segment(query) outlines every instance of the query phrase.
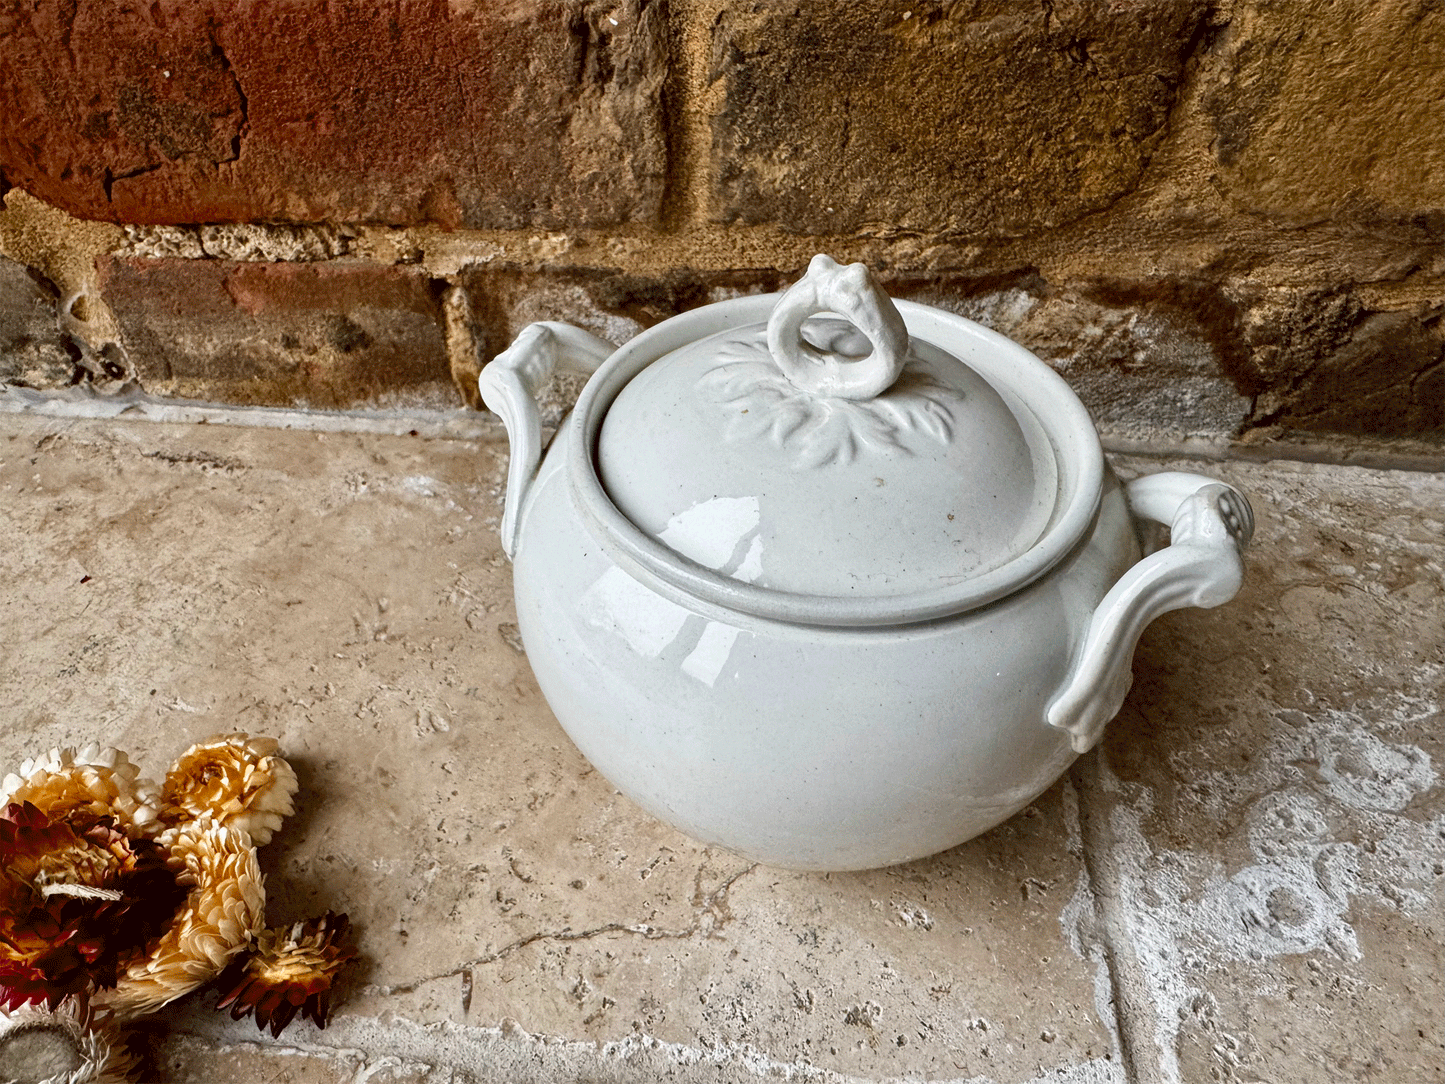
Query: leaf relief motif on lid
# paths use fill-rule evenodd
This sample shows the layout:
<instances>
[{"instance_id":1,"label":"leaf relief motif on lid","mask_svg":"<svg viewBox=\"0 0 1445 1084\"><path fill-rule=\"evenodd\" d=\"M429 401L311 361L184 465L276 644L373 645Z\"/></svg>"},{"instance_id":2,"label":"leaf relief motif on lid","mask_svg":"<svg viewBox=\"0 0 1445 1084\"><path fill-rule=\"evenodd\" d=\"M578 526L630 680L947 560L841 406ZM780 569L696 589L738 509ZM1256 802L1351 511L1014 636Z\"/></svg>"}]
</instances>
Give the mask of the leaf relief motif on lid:
<instances>
[{"instance_id":1,"label":"leaf relief motif on lid","mask_svg":"<svg viewBox=\"0 0 1445 1084\"><path fill-rule=\"evenodd\" d=\"M917 358L909 358L896 382L879 396L867 401L815 396L794 386L775 363L765 343L754 340L731 340L720 345L717 355L720 361L699 380L700 390L711 400L731 408L724 435L729 442L768 441L793 455L796 466L809 467L851 463L861 455L916 455L929 445L945 446L952 442L956 422L955 409L963 400L963 392L940 383Z\"/></svg>"}]
</instances>

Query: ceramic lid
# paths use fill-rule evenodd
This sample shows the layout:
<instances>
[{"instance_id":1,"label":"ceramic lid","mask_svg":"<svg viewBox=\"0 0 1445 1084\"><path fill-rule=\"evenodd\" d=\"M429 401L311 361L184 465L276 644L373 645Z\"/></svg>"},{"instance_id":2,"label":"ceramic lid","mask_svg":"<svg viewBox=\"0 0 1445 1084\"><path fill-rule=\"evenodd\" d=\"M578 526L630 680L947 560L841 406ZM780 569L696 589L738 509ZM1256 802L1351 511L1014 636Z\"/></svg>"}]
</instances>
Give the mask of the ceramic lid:
<instances>
[{"instance_id":1,"label":"ceramic lid","mask_svg":"<svg viewBox=\"0 0 1445 1084\"><path fill-rule=\"evenodd\" d=\"M897 621L955 611L981 595L969 586L1021 582L1040 572L1039 547L1060 521L1061 499L1077 496L1078 472L1061 471L1058 442L1016 390L911 330L863 264L843 268L820 255L806 277L778 299L767 321L726 326L604 383L604 412L579 402L589 467L612 509L602 516L631 538L625 547L668 580L705 581L715 601L764 600L770 616L847 614Z\"/></svg>"}]
</instances>

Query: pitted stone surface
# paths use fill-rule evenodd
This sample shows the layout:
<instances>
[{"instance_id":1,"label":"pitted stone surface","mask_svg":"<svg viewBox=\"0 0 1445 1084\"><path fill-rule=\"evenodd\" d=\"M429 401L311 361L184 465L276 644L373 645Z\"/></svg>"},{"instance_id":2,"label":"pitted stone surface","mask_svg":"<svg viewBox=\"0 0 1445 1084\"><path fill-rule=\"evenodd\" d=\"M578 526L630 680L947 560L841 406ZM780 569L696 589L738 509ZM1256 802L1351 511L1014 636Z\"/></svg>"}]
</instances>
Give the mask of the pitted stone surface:
<instances>
[{"instance_id":1,"label":"pitted stone surface","mask_svg":"<svg viewBox=\"0 0 1445 1084\"><path fill-rule=\"evenodd\" d=\"M148 1032L161 1079L475 1081L966 1081L970 1084L1188 1084L1201 1079L1427 1079L1440 1051L1441 900L1439 729L1442 486L1439 477L1314 466L1128 459L1124 470L1193 469L1220 474L1250 492L1262 521L1243 595L1219 610L1169 615L1144 636L1132 695L1101 748L1025 813L961 849L893 870L826 876L778 872L690 842L635 810L582 761L546 710L517 644L508 568L495 538L506 448L477 442L35 418L0 415L0 625L0 765L61 744L112 741L155 773L190 742L232 727L277 735L302 780L299 810L262 854L274 924L335 906L356 922L365 960L344 983L330 1029L296 1023L277 1041L210 1011L214 994L195 995L162 1014Z\"/></svg>"}]
</instances>

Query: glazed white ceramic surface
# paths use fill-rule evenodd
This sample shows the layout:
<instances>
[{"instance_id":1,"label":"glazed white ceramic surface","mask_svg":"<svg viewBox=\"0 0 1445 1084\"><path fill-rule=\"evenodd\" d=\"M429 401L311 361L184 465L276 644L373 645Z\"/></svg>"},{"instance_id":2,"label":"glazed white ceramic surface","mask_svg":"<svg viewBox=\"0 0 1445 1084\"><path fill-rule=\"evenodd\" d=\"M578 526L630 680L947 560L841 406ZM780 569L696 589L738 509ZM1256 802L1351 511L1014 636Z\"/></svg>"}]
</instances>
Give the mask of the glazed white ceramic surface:
<instances>
[{"instance_id":1,"label":"glazed white ceramic surface","mask_svg":"<svg viewBox=\"0 0 1445 1084\"><path fill-rule=\"evenodd\" d=\"M513 563L519 623L532 670L558 719L587 758L633 801L692 836L768 863L803 869L861 869L907 861L962 843L1023 808L1093 744L1128 692L1132 651L1145 624L1170 608L1220 605L1238 590L1252 513L1237 491L1199 475L1159 474L1122 487L1106 469L1089 416L1058 375L1016 344L950 313L888 300L867 271L819 258L790 292L711 305L665 322L619 348L562 323L533 325L481 374L483 398L506 421L513 448L502 536ZM557 367L595 374L544 458L534 394ZM1171 545L1141 559L1135 516L1171 526Z\"/></svg>"}]
</instances>

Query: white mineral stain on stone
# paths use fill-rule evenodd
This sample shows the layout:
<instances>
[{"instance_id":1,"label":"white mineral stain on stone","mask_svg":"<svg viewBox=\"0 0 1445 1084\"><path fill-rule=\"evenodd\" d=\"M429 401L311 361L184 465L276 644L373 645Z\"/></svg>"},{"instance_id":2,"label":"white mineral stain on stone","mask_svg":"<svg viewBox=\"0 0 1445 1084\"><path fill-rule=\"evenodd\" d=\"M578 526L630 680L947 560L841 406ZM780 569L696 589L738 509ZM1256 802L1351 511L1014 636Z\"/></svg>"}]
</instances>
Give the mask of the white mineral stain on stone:
<instances>
[{"instance_id":1,"label":"white mineral stain on stone","mask_svg":"<svg viewBox=\"0 0 1445 1084\"><path fill-rule=\"evenodd\" d=\"M1245 836L1254 862L1229 870L1215 854L1152 849L1144 827L1154 802L1150 789L1122 783L1101 764L1105 785L1119 801L1110 813L1126 930L1153 1002L1162 1081L1184 1084L1176 1054L1181 1023L1191 1014L1212 1011L1213 999L1189 978L1240 960L1261 963L1278 956L1323 951L1347 961L1359 960L1362 951L1350 918L1351 903L1359 898L1381 907L1419 913L1437 905L1431 892L1445 862L1445 816L1421 823L1401 813L1440 781L1429 756L1416 746L1386 741L1376 735L1439 710L1416 700L1388 711L1363 714L1326 708L1313 714L1284 710L1248 777L1248 786L1269 788L1251 801L1239 792L1240 778L1223 773L1199 778L1199 793L1216 795L1209 813L1221 815L1245 801ZM1099 1008L1101 1020L1112 1017L1105 961L1091 937L1097 920L1092 892L1085 876L1059 919L1074 951L1094 961L1104 981ZM1259 968L1259 982L1273 983L1267 968Z\"/></svg>"},{"instance_id":2,"label":"white mineral stain on stone","mask_svg":"<svg viewBox=\"0 0 1445 1084\"><path fill-rule=\"evenodd\" d=\"M405 1019L386 1020L342 1015L334 1019L329 1029L303 1045L267 1044L266 1055L281 1057L289 1055L345 1059L356 1081L392 1079L400 1067L416 1072L441 1068L473 1074L477 1080L587 1079L620 1084L663 1079L681 1084L753 1079L804 1084L878 1084L878 1079L836 1072L801 1061L781 1061L750 1043L702 1041L694 1045L665 1041L641 1032L597 1043L529 1033L512 1020L504 1021L501 1027L475 1027L446 1022L424 1026ZM1125 1084L1125 1073L1116 1061L1100 1057L1042 1073L1018 1084ZM244 1041L250 1034L230 1022L217 1022L206 1029L212 1042L221 1037ZM1003 1084L992 1077L976 1076L939 1079L935 1084ZM916 1077L887 1078L901 1084Z\"/></svg>"},{"instance_id":3,"label":"white mineral stain on stone","mask_svg":"<svg viewBox=\"0 0 1445 1084\"><path fill-rule=\"evenodd\" d=\"M1419 794L1433 786L1436 780L1430 757L1417 747L1387 744L1364 730L1350 730L1345 733L1321 735L1316 744L1320 774L1331 796L1342 803L1363 810L1400 811Z\"/></svg>"},{"instance_id":4,"label":"white mineral stain on stone","mask_svg":"<svg viewBox=\"0 0 1445 1084\"><path fill-rule=\"evenodd\" d=\"M434 497L441 486L437 479L423 475L405 476L401 484L405 491L422 497Z\"/></svg>"}]
</instances>

